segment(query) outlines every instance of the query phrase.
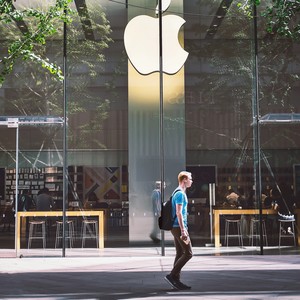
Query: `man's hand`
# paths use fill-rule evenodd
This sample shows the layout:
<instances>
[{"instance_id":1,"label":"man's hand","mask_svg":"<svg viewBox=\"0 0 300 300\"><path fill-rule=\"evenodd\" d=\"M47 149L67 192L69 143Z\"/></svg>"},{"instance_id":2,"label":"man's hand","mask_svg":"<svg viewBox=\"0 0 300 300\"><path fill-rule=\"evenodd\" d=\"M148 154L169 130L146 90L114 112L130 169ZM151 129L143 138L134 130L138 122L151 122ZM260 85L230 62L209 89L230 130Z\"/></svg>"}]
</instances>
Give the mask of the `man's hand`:
<instances>
[{"instance_id":1,"label":"man's hand","mask_svg":"<svg viewBox=\"0 0 300 300\"><path fill-rule=\"evenodd\" d=\"M189 244L190 242L190 240L187 230L183 230L182 229L180 238L185 244Z\"/></svg>"},{"instance_id":2,"label":"man's hand","mask_svg":"<svg viewBox=\"0 0 300 300\"><path fill-rule=\"evenodd\" d=\"M186 229L182 229L184 230L181 230L181 236L183 240L185 237L185 240L188 236L188 233Z\"/></svg>"}]
</instances>

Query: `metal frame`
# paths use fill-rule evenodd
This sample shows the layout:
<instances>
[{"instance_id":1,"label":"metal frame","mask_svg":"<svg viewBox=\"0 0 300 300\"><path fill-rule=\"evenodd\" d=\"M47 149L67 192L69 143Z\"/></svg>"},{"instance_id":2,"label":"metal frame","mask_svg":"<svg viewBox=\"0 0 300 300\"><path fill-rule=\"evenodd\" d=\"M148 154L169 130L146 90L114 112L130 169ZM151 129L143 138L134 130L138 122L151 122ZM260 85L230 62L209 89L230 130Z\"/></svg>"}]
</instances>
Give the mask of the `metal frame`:
<instances>
[{"instance_id":1,"label":"metal frame","mask_svg":"<svg viewBox=\"0 0 300 300\"><path fill-rule=\"evenodd\" d=\"M16 129L16 176L15 181L16 179L15 192L15 211L17 216L18 210L18 192L19 188L18 184L19 178L18 179L19 173L18 175L19 163L19 126L23 126L58 125L65 125L64 119L60 117L44 116L0 116L0 126L7 126L7 128L11 128ZM18 231L17 233L18 227L18 217L15 220L15 244L16 256L18 256L17 237Z\"/></svg>"}]
</instances>

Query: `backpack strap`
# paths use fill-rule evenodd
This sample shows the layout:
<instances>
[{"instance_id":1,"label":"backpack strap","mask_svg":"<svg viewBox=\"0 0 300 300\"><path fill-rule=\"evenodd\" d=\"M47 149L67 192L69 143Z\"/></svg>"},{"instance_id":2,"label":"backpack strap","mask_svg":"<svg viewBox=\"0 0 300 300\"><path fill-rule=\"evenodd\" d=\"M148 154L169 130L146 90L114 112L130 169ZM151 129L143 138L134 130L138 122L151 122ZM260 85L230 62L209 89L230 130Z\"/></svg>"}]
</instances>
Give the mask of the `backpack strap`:
<instances>
[{"instance_id":1,"label":"backpack strap","mask_svg":"<svg viewBox=\"0 0 300 300\"><path fill-rule=\"evenodd\" d=\"M178 192L182 190L181 189L177 189L173 192L172 197Z\"/></svg>"},{"instance_id":2,"label":"backpack strap","mask_svg":"<svg viewBox=\"0 0 300 300\"><path fill-rule=\"evenodd\" d=\"M172 208L173 206L173 196L178 192L182 190L180 189L176 189L173 193L171 197L171 198ZM172 216L175 221L176 216L176 212L175 211L175 216Z\"/></svg>"}]
</instances>

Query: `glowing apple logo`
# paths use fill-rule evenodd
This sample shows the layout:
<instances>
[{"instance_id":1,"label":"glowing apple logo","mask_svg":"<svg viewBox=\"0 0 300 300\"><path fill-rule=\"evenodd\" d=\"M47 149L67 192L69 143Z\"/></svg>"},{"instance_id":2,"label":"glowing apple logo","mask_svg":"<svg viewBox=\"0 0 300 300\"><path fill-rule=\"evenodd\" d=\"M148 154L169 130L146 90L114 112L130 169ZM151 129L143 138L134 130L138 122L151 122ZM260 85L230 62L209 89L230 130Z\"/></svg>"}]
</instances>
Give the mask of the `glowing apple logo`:
<instances>
[{"instance_id":1,"label":"glowing apple logo","mask_svg":"<svg viewBox=\"0 0 300 300\"><path fill-rule=\"evenodd\" d=\"M141 15L132 19L126 26L124 34L124 41L126 52L131 63L137 71L143 75L147 75L159 71L159 19L147 16L148 15ZM181 46L178 39L178 33L181 27L185 22L184 18L174 15L162 16L162 42L163 64L162 68L163 72L172 75L177 73L183 66L188 56L188 53ZM162 4L163 11L167 9L171 1L169 0L165 0Z\"/></svg>"}]
</instances>

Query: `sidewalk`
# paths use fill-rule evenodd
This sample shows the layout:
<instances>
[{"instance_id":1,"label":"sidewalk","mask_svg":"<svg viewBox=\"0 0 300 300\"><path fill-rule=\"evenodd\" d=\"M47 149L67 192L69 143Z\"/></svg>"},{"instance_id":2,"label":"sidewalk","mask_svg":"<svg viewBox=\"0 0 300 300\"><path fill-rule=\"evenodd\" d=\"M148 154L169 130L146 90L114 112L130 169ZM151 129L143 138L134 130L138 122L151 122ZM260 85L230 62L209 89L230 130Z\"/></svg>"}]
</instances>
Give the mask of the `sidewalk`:
<instances>
[{"instance_id":1,"label":"sidewalk","mask_svg":"<svg viewBox=\"0 0 300 300\"><path fill-rule=\"evenodd\" d=\"M117 249L105 249L105 253L97 257L68 257L4 258L0 259L0 299L101 299L105 300L116 299L221 299L300 299L300 255L265 255L209 256L197 254L197 247L194 251L194 257L185 267L182 273L182 281L193 287L190 291L174 291L163 278L171 269L175 251L168 249L165 257L159 256L159 249L146 249L119 248Z\"/></svg>"}]
</instances>

